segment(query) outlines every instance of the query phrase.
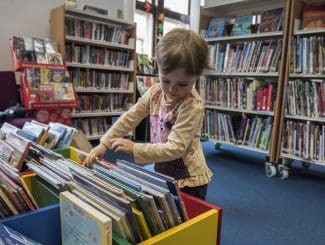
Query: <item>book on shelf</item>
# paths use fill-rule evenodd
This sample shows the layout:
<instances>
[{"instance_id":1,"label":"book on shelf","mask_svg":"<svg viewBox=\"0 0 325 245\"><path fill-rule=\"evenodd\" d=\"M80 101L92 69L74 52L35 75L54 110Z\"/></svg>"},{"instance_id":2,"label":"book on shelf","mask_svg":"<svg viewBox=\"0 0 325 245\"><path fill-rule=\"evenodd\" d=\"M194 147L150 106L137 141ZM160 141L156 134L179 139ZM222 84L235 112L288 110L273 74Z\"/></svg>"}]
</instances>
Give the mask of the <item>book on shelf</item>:
<instances>
[{"instance_id":1,"label":"book on shelf","mask_svg":"<svg viewBox=\"0 0 325 245\"><path fill-rule=\"evenodd\" d=\"M247 35L251 33L250 28L252 23L253 17L253 15L247 15L245 16L239 16L235 17L235 21L233 26L232 28L231 35L235 36L236 35Z\"/></svg>"},{"instance_id":2,"label":"book on shelf","mask_svg":"<svg viewBox=\"0 0 325 245\"><path fill-rule=\"evenodd\" d=\"M227 19L228 18L224 16L222 17L212 17L209 23L206 34L206 38L210 38L219 37L223 36L223 34L225 27Z\"/></svg>"},{"instance_id":3,"label":"book on shelf","mask_svg":"<svg viewBox=\"0 0 325 245\"><path fill-rule=\"evenodd\" d=\"M259 30L257 30L261 33L267 32L271 32L280 31L282 27L284 19L285 9L283 8L276 8L278 9L273 9L264 11L261 16L261 22L259 26Z\"/></svg>"},{"instance_id":4,"label":"book on shelf","mask_svg":"<svg viewBox=\"0 0 325 245\"><path fill-rule=\"evenodd\" d=\"M325 28L325 5L324 3L314 4L308 4L308 3L303 7L302 22L302 29L310 29Z\"/></svg>"}]
</instances>

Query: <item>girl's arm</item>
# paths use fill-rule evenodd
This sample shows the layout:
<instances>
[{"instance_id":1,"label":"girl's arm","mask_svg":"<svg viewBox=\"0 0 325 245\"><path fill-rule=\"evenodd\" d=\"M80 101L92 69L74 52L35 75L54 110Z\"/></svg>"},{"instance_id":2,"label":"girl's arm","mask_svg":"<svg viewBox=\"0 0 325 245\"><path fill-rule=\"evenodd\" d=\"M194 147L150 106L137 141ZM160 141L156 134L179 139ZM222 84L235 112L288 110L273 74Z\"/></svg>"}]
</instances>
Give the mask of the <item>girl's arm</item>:
<instances>
[{"instance_id":1,"label":"girl's arm","mask_svg":"<svg viewBox=\"0 0 325 245\"><path fill-rule=\"evenodd\" d=\"M143 119L149 115L150 111L150 99L153 85L143 96L139 98L138 102L134 105L126 112L122 114L119 118L104 135L100 140L101 144L105 145L107 148L111 148L111 139L123 137L129 132L133 130Z\"/></svg>"}]
</instances>

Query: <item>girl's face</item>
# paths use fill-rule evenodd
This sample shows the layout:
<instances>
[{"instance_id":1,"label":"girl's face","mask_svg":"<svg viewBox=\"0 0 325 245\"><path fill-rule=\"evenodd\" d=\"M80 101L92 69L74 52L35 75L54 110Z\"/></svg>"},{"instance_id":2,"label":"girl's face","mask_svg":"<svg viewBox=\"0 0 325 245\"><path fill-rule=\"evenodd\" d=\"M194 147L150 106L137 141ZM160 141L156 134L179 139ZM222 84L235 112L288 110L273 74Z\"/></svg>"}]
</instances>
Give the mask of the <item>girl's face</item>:
<instances>
[{"instance_id":1,"label":"girl's face","mask_svg":"<svg viewBox=\"0 0 325 245\"><path fill-rule=\"evenodd\" d=\"M167 74L163 74L160 70L159 73L159 78L161 85L163 91L169 100L173 100L174 101L185 97L189 95L193 87L199 76L194 75L190 75L186 73L184 68L178 68Z\"/></svg>"}]
</instances>

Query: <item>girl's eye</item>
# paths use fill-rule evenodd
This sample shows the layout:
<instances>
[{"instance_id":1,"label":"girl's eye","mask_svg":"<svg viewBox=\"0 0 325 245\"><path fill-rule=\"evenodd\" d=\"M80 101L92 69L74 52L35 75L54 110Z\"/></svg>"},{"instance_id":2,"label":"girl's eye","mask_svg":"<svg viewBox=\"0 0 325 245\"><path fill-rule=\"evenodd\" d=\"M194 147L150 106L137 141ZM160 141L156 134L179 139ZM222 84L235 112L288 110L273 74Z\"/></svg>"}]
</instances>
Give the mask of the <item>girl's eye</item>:
<instances>
[{"instance_id":1,"label":"girl's eye","mask_svg":"<svg viewBox=\"0 0 325 245\"><path fill-rule=\"evenodd\" d=\"M179 86L184 87L188 86L186 85L188 84L179 84Z\"/></svg>"},{"instance_id":2,"label":"girl's eye","mask_svg":"<svg viewBox=\"0 0 325 245\"><path fill-rule=\"evenodd\" d=\"M171 81L165 80L161 81L164 83L169 83Z\"/></svg>"}]
</instances>

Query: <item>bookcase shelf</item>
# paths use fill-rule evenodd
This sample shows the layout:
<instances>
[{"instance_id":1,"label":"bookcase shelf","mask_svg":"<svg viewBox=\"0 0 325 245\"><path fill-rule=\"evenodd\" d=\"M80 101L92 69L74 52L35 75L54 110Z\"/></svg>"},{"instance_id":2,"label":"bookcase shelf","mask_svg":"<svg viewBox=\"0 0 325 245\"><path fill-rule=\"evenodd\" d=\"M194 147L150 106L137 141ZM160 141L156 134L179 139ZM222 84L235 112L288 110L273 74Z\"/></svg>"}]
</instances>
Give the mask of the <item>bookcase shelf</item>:
<instances>
[{"instance_id":1,"label":"bookcase shelf","mask_svg":"<svg viewBox=\"0 0 325 245\"><path fill-rule=\"evenodd\" d=\"M289 76L289 78L308 78L315 79L320 78L325 79L325 74L299 74L291 73Z\"/></svg>"},{"instance_id":2,"label":"bookcase shelf","mask_svg":"<svg viewBox=\"0 0 325 245\"><path fill-rule=\"evenodd\" d=\"M110 23L116 25L118 25L126 27L133 27L134 25L134 23L120 18L116 18L105 15L89 12L80 9L74 8L65 8L65 16L68 17L76 17L83 20L87 20L95 22L100 22L104 24Z\"/></svg>"},{"instance_id":3,"label":"bookcase shelf","mask_svg":"<svg viewBox=\"0 0 325 245\"><path fill-rule=\"evenodd\" d=\"M65 38L68 43L68 41L81 44L87 44L92 46L96 46L103 47L120 49L133 50L135 47L135 41L134 39L130 39L129 42L129 44L121 44L103 41L93 40L85 38L75 37L67 35L66 34Z\"/></svg>"},{"instance_id":4,"label":"bookcase shelf","mask_svg":"<svg viewBox=\"0 0 325 245\"><path fill-rule=\"evenodd\" d=\"M135 91L132 90L125 90L111 89L95 88L90 88L76 87L76 92L81 93L116 93L131 94Z\"/></svg>"},{"instance_id":5,"label":"bookcase shelf","mask_svg":"<svg viewBox=\"0 0 325 245\"><path fill-rule=\"evenodd\" d=\"M262 1L246 0L214 1L207 0L203 11L200 26L200 30L207 30L208 17L215 17L228 16L232 18L239 16L261 14L265 11L279 8L283 8L283 21L282 28L269 32L259 32L241 35L231 35L227 20L223 27L226 36L204 39L208 42L210 53L210 67L214 68L202 76L198 85L199 91L204 86L201 96L206 103L205 127L203 134L215 137L210 141L216 144L225 144L247 150L260 152L266 155L267 164L276 165L279 160L279 153L276 149L280 143L281 134L278 129L280 122L282 101L284 96L284 78L287 62L286 58L288 43L288 29L289 25L291 0ZM223 136L220 126L224 132L226 128L232 128L226 134L226 138L233 134L238 138L245 137L253 139L260 139L262 149L221 140ZM258 126L251 134L249 129L245 129L244 137L241 129L246 125L254 126L255 122ZM252 110L233 108L237 106L241 107L246 104L250 106L245 108L253 108ZM220 101L224 102L228 106L214 106ZM265 96L270 109L265 110ZM258 91L263 96L263 100L257 96ZM271 64L277 57L279 62ZM272 51L264 51L272 47ZM212 131L207 134L205 130ZM234 103L233 107L228 103ZM262 50L258 50L262 46ZM263 103L263 107L259 106Z\"/></svg>"},{"instance_id":6,"label":"bookcase shelf","mask_svg":"<svg viewBox=\"0 0 325 245\"><path fill-rule=\"evenodd\" d=\"M297 160L306 163L315 164L325 166L325 139L325 117L324 119L325 111L325 72L323 69L324 57L320 57L318 50L324 48L319 40L325 35L325 28L313 29L303 29L302 15L304 11L304 6L311 1L296 0L292 2L290 9L291 14L289 25L287 62L288 64L285 71L284 98L281 105L281 114L279 128L282 143L278 145L278 153L282 160L282 164L278 167L285 170L283 178L287 178L289 175L286 169L290 168L290 160ZM296 25L301 22L301 27Z\"/></svg>"},{"instance_id":7,"label":"bookcase shelf","mask_svg":"<svg viewBox=\"0 0 325 245\"><path fill-rule=\"evenodd\" d=\"M257 152L265 154L268 154L268 151L264 150L258 148L245 145L237 144L236 144L232 142L217 140L211 139L209 139L207 140L215 144L227 145L236 147L241 149Z\"/></svg>"},{"instance_id":8,"label":"bookcase shelf","mask_svg":"<svg viewBox=\"0 0 325 245\"><path fill-rule=\"evenodd\" d=\"M134 72L134 64L132 61L129 65L129 67L124 67L114 66L95 64L86 64L78 63L66 62L66 65L69 67L81 68L90 69L106 70L117 71Z\"/></svg>"},{"instance_id":9,"label":"bookcase shelf","mask_svg":"<svg viewBox=\"0 0 325 245\"><path fill-rule=\"evenodd\" d=\"M208 71L207 76L212 76L229 77L256 77L254 78L262 77L260 78L267 77L278 77L278 72L264 72L266 73L258 72L209 72Z\"/></svg>"},{"instance_id":10,"label":"bookcase shelf","mask_svg":"<svg viewBox=\"0 0 325 245\"><path fill-rule=\"evenodd\" d=\"M135 59L136 61L135 49L136 27L135 23L129 21L75 8L67 8L61 6L51 10L51 38L56 41L66 63L80 101L80 111L94 110L94 112L84 113L73 112L71 116L75 127L84 130L85 125L94 132L101 132L98 127L104 125L110 125L111 121L115 121L115 117L120 116L126 108L135 103L136 94ZM124 110L117 112L98 112L98 109L102 110L107 108L109 111L116 107ZM96 135L87 138L91 140L96 139L100 137ZM80 118L86 118L82 123ZM99 117L104 118L99 120Z\"/></svg>"},{"instance_id":11,"label":"bookcase shelf","mask_svg":"<svg viewBox=\"0 0 325 245\"><path fill-rule=\"evenodd\" d=\"M307 159L302 157L300 157L290 154L281 153L281 155L280 156L285 159L297 160L300 161L309 163L318 165L323 166L325 166L325 161L319 161L311 159Z\"/></svg>"},{"instance_id":12,"label":"bookcase shelf","mask_svg":"<svg viewBox=\"0 0 325 245\"><path fill-rule=\"evenodd\" d=\"M208 42L217 42L230 41L234 41L239 40L239 41L255 39L261 39L265 38L270 39L280 38L283 36L283 32L281 31L275 31L277 32L272 32L260 33L245 35L232 36L228 36L212 38L206 38L204 39Z\"/></svg>"},{"instance_id":13,"label":"bookcase shelf","mask_svg":"<svg viewBox=\"0 0 325 245\"><path fill-rule=\"evenodd\" d=\"M305 121L309 121L320 122L325 123L325 118L323 117L324 118L318 117L312 117L300 116L286 115L285 118L288 119L292 119Z\"/></svg>"},{"instance_id":14,"label":"bookcase shelf","mask_svg":"<svg viewBox=\"0 0 325 245\"><path fill-rule=\"evenodd\" d=\"M274 112L267 111L251 110L244 109L238 108L232 108L220 106L210 105L205 105L205 108L208 109L213 109L223 111L229 111L243 113L249 114L253 114L267 116L274 116Z\"/></svg>"},{"instance_id":15,"label":"bookcase shelf","mask_svg":"<svg viewBox=\"0 0 325 245\"><path fill-rule=\"evenodd\" d=\"M299 30L296 30L293 34L293 36L298 36L298 35L302 36L305 35L320 34L324 34L325 32L325 28L318 28L316 29Z\"/></svg>"}]
</instances>

